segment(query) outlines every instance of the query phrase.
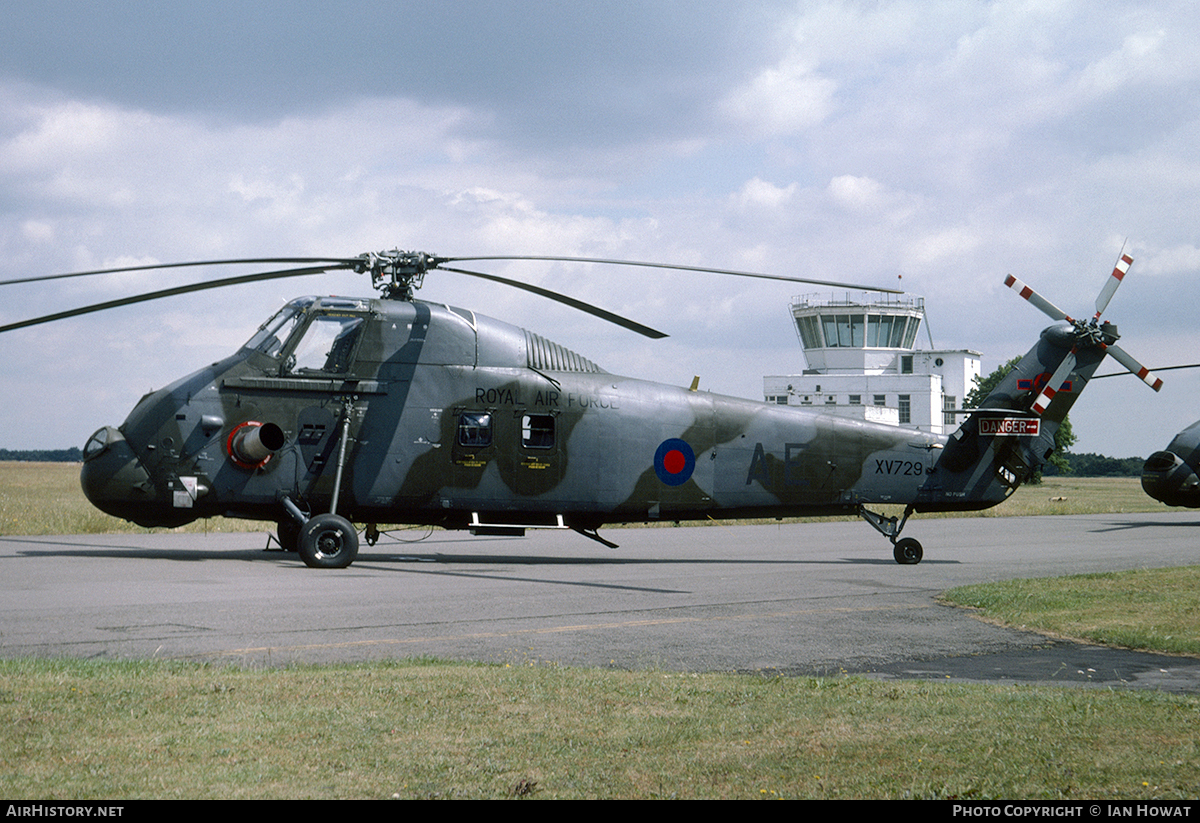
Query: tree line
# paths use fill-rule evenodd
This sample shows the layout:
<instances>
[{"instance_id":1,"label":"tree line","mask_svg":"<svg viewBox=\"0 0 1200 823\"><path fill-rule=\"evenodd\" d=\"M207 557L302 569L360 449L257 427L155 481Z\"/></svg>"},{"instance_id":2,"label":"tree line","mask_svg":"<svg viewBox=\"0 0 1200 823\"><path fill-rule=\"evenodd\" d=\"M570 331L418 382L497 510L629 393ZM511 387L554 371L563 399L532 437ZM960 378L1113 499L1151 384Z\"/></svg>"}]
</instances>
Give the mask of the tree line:
<instances>
[{"instance_id":1,"label":"tree line","mask_svg":"<svg viewBox=\"0 0 1200 823\"><path fill-rule=\"evenodd\" d=\"M0 449L0 461L41 462L82 462L82 452L77 446L68 449L50 450L18 450Z\"/></svg>"}]
</instances>

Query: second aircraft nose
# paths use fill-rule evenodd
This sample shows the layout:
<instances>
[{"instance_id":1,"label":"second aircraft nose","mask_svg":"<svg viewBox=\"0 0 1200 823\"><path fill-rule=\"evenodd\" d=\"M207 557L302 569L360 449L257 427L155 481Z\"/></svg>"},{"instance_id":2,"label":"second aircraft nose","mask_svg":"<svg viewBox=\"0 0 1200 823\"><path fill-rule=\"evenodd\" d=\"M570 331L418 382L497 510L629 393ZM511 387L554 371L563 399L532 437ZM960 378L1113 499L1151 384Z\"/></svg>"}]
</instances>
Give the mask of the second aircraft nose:
<instances>
[{"instance_id":1,"label":"second aircraft nose","mask_svg":"<svg viewBox=\"0 0 1200 823\"><path fill-rule=\"evenodd\" d=\"M1185 461L1171 451L1160 451L1151 455L1144 464L1141 482L1144 490L1151 497L1170 506L1200 507L1200 478Z\"/></svg>"}]
</instances>

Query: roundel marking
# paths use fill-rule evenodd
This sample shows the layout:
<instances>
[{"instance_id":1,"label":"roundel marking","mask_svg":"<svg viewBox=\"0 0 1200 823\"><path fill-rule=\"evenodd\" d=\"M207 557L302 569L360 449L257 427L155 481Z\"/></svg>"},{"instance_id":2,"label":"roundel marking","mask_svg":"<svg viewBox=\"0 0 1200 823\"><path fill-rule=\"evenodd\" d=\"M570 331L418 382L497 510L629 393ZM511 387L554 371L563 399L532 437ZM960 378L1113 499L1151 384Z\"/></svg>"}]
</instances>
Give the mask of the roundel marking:
<instances>
[{"instance_id":1,"label":"roundel marking","mask_svg":"<svg viewBox=\"0 0 1200 823\"><path fill-rule=\"evenodd\" d=\"M657 449L654 460L654 466L656 474L663 483L670 486L678 486L687 482L692 476L695 466L695 456L693 450L686 441L676 438L664 440Z\"/></svg>"}]
</instances>

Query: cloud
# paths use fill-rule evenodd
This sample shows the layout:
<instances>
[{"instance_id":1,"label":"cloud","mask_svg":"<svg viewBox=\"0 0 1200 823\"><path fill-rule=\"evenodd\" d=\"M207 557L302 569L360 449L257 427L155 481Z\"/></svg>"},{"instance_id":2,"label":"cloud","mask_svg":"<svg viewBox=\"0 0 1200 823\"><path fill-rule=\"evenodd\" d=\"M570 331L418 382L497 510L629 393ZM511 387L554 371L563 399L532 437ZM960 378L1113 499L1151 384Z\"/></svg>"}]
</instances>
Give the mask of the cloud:
<instances>
[{"instance_id":1,"label":"cloud","mask_svg":"<svg viewBox=\"0 0 1200 823\"><path fill-rule=\"evenodd\" d=\"M797 57L793 57L763 71L744 86L727 96L721 103L722 111L748 132L756 136L787 136L802 132L819 124L827 118L831 110L836 83L819 75L810 61Z\"/></svg>"},{"instance_id":2,"label":"cloud","mask_svg":"<svg viewBox=\"0 0 1200 823\"><path fill-rule=\"evenodd\" d=\"M1184 273L1200 276L1200 248L1190 244L1183 244L1150 252L1144 262L1140 261L1139 272L1149 275L1168 275Z\"/></svg>"},{"instance_id":3,"label":"cloud","mask_svg":"<svg viewBox=\"0 0 1200 823\"><path fill-rule=\"evenodd\" d=\"M353 4L335 9L274 3L183 7L137 2L107 8L49 2L14 5L0 38L0 279L99 266L106 262L297 254L348 254L397 246L447 254L568 253L811 275L820 279L903 284L925 297L940 344L980 349L998 359L1028 348L1042 321L1009 304L999 282L1011 270L1064 304L1072 293L1089 302L1126 236L1145 275L1122 289L1122 330L1134 351L1143 328L1187 340L1195 321L1154 307L1188 305L1198 262L1194 217L1200 206L1199 22L1190 4L1042 2L827 2L599 4ZM652 378L667 370L703 374L706 387L755 397L764 373L789 369L800 360L786 306L792 286L688 275L557 264L499 263L485 270L533 280L662 328L674 336L658 349L541 300L453 277L428 278L423 294L529 326L616 370ZM5 420L10 437L71 442L121 415L144 390L222 355L286 298L313 291L361 294L369 289L361 277L342 275L195 296L163 308L123 309L113 319L77 320L0 342L11 393L33 385L65 421L75 396L101 397L70 439L20 414ZM199 278L183 272L68 281L7 291L0 312L8 319ZM221 346L206 342L219 317Z\"/></svg>"},{"instance_id":4,"label":"cloud","mask_svg":"<svg viewBox=\"0 0 1200 823\"><path fill-rule=\"evenodd\" d=\"M741 209L753 208L776 209L785 205L794 198L797 188L797 184L793 183L781 187L755 177L751 180L747 181L741 189L732 199L736 206Z\"/></svg>"},{"instance_id":5,"label":"cloud","mask_svg":"<svg viewBox=\"0 0 1200 823\"><path fill-rule=\"evenodd\" d=\"M874 210L883 204L885 197L884 188L879 182L869 177L863 177L851 175L841 175L830 180L829 191L835 202L845 207L856 210Z\"/></svg>"}]
</instances>

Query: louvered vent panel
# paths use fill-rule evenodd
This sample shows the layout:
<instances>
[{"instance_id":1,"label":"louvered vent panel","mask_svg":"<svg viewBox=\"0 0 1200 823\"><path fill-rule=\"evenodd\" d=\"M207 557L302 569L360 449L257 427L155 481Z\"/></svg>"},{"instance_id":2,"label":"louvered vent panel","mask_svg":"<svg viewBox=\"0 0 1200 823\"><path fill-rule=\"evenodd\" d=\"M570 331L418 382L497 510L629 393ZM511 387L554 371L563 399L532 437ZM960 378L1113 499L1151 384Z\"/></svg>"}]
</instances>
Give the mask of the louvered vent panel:
<instances>
[{"instance_id":1,"label":"louvered vent panel","mask_svg":"<svg viewBox=\"0 0 1200 823\"><path fill-rule=\"evenodd\" d=\"M595 373L603 373L603 369L591 361L564 347L526 329L527 359L529 367L541 370Z\"/></svg>"}]
</instances>

